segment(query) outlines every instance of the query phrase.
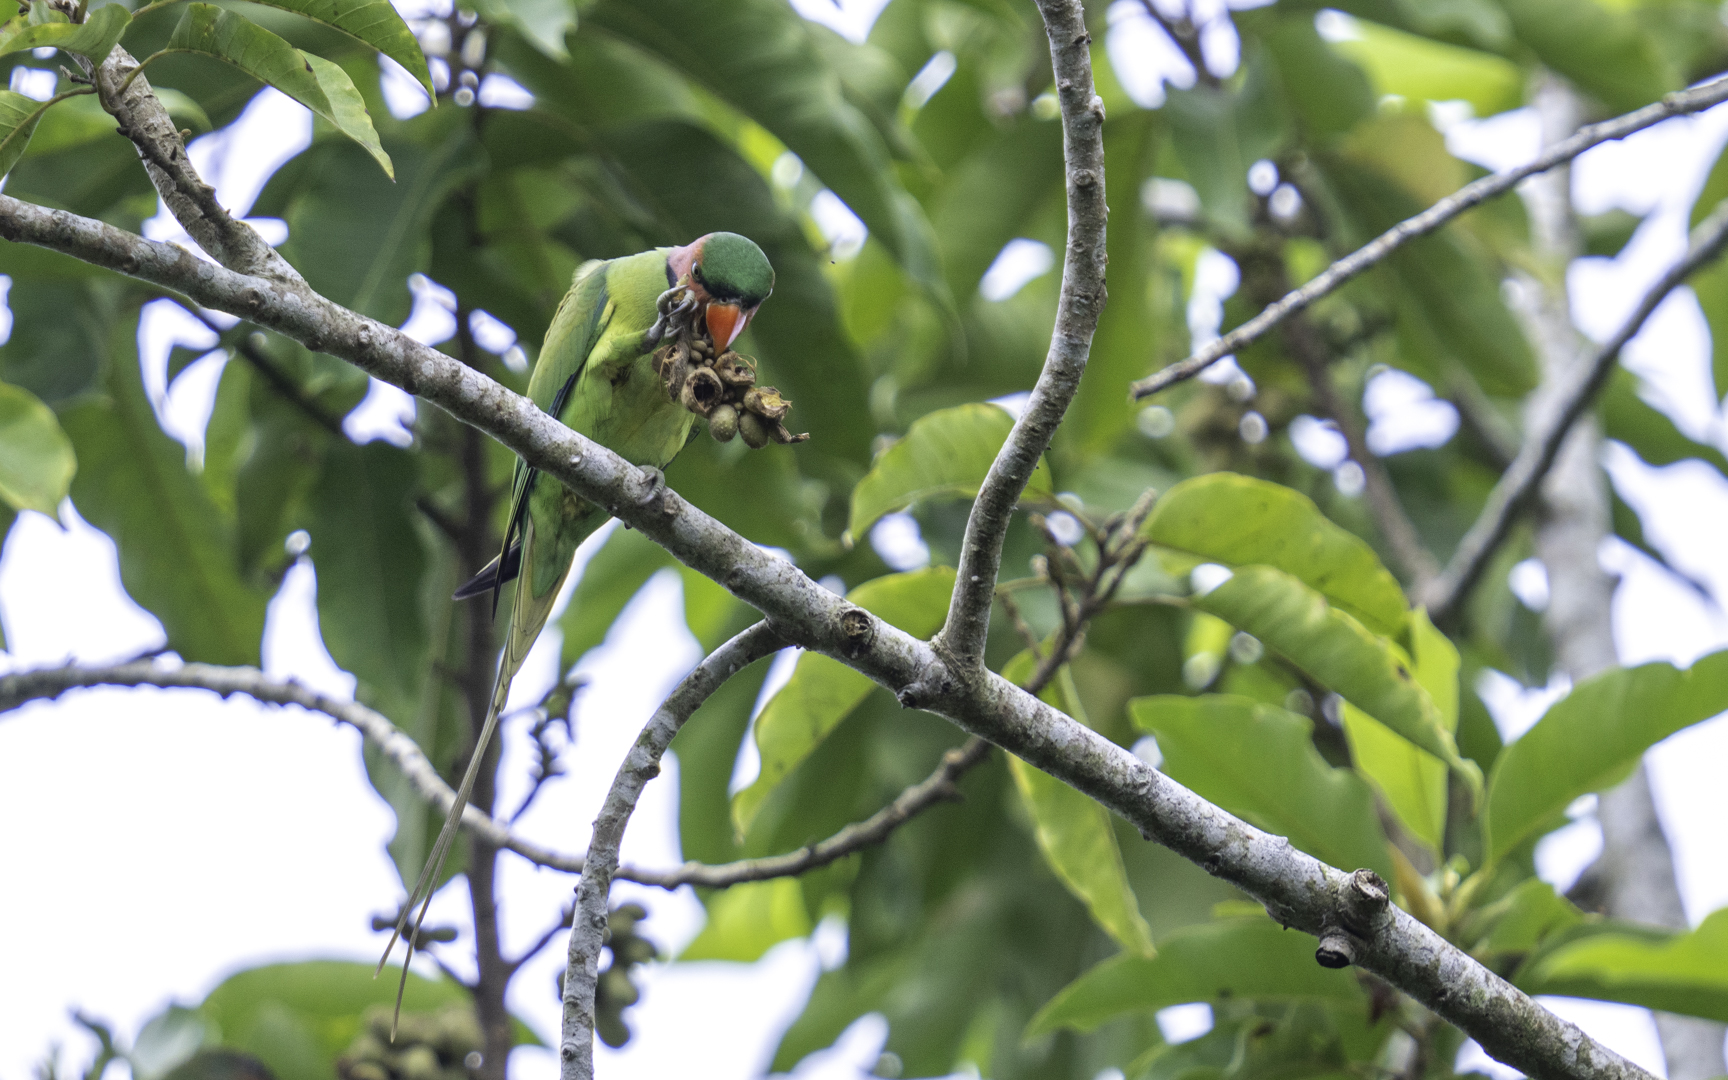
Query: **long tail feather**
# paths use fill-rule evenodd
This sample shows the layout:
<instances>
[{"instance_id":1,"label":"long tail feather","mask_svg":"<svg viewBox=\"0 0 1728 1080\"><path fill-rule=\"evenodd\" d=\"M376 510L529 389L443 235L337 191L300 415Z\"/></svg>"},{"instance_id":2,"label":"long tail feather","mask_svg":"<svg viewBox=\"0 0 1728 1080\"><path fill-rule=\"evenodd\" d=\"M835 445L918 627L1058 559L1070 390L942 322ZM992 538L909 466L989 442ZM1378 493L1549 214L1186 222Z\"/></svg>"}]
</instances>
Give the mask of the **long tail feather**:
<instances>
[{"instance_id":1,"label":"long tail feather","mask_svg":"<svg viewBox=\"0 0 1728 1080\"><path fill-rule=\"evenodd\" d=\"M457 792L455 800L412 893L404 906L391 938L375 972L375 977L382 972L398 940L404 940L406 953L393 1016L391 1036L393 1042L399 1018L409 968L436 883L451 849L480 770L486 750L496 730L516 670L520 667L521 659L510 655L508 650L499 669L489 710L473 754ZM412 917L412 931L408 926Z\"/></svg>"}]
</instances>

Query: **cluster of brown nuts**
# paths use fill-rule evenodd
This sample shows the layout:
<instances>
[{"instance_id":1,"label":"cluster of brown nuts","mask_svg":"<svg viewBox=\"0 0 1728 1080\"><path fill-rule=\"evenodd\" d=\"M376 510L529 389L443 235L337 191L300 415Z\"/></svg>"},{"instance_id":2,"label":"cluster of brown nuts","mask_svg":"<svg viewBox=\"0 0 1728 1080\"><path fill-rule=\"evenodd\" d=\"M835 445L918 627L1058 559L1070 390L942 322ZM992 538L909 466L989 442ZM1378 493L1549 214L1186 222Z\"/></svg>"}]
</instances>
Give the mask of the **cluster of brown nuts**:
<instances>
[{"instance_id":1,"label":"cluster of brown nuts","mask_svg":"<svg viewBox=\"0 0 1728 1080\"><path fill-rule=\"evenodd\" d=\"M360 1034L337 1062L337 1075L343 1080L470 1080L481 1063L482 1036L472 1008L463 1004L452 1004L432 1013L403 1013L392 1043L391 1032L393 1010L384 1005L367 1009Z\"/></svg>"},{"instance_id":2,"label":"cluster of brown nuts","mask_svg":"<svg viewBox=\"0 0 1728 1080\"><path fill-rule=\"evenodd\" d=\"M771 442L786 444L809 440L809 433L793 435L783 423L792 403L783 399L775 387L756 387L756 362L731 350L716 355L712 342L699 334L676 334L653 355L653 369L665 385L669 398L708 422L709 432L722 444L740 435L751 448L760 448Z\"/></svg>"}]
</instances>

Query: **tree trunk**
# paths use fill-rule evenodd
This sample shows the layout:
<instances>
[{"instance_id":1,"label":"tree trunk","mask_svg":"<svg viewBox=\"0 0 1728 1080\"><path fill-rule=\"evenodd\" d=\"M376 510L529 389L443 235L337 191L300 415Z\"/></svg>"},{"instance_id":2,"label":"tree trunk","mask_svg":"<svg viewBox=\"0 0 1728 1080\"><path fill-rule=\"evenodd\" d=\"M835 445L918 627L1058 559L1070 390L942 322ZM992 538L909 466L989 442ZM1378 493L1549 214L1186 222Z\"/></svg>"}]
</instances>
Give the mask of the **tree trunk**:
<instances>
[{"instance_id":1,"label":"tree trunk","mask_svg":"<svg viewBox=\"0 0 1728 1080\"><path fill-rule=\"evenodd\" d=\"M1560 669L1576 683L1619 664L1612 631L1612 599L1617 580L1600 567L1597 550L1612 528L1606 478L1598 463L1601 435L1593 419L1587 417L1574 426L1541 490L1535 546L1549 578L1549 604L1545 619ZM1601 795L1597 811L1605 844L1599 860L1587 873L1594 877L1606 912L1618 917L1682 930L1688 926L1677 888L1671 851L1657 815L1642 763L1627 782ZM1571 319L1565 281L1566 268L1581 250L1570 198L1570 169L1563 167L1528 181L1525 191L1536 250L1545 274L1543 280L1528 279L1523 313L1543 367L1543 381L1528 405L1527 430L1535 430L1562 390L1576 379L1585 354ZM1724 1024L1656 1012L1669 1080L1701 1080L1724 1073ZM1576 131L1582 113L1577 95L1558 78L1546 76L1535 97L1546 146Z\"/></svg>"}]
</instances>

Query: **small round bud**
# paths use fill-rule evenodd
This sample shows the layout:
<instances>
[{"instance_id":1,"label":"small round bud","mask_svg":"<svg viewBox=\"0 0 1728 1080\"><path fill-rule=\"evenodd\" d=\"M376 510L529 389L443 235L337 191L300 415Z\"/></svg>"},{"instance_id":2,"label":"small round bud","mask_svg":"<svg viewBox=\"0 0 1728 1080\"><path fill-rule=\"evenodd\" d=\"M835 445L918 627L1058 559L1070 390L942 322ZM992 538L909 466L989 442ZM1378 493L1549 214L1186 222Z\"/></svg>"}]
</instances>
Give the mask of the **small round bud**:
<instances>
[{"instance_id":1,"label":"small round bud","mask_svg":"<svg viewBox=\"0 0 1728 1080\"><path fill-rule=\"evenodd\" d=\"M731 441L738 433L740 420L737 410L731 404L723 404L714 408L708 417L710 433L716 441L723 443Z\"/></svg>"},{"instance_id":2,"label":"small round bud","mask_svg":"<svg viewBox=\"0 0 1728 1080\"><path fill-rule=\"evenodd\" d=\"M763 422L754 414L746 412L740 415L738 419L738 431L748 445L753 448L760 448L766 445L770 439L769 431Z\"/></svg>"}]
</instances>

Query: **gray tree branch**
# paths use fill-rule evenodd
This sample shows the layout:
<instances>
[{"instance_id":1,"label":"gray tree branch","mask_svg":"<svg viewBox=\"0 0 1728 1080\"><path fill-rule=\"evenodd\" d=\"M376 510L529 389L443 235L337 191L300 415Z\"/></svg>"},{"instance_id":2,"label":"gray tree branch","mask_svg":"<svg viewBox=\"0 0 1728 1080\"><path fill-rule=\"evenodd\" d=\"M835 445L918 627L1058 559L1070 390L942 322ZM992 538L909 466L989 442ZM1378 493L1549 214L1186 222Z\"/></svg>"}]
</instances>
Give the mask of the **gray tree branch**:
<instances>
[{"instance_id":1,"label":"gray tree branch","mask_svg":"<svg viewBox=\"0 0 1728 1080\"><path fill-rule=\"evenodd\" d=\"M167 111L142 73L136 73L140 63L117 44L102 65L90 73L104 108L117 119L120 132L134 142L153 185L176 220L210 256L229 269L288 282L302 282L299 274L250 226L233 218L216 198L214 189L200 178L187 155L184 142Z\"/></svg>"},{"instance_id":2,"label":"gray tree branch","mask_svg":"<svg viewBox=\"0 0 1728 1080\"><path fill-rule=\"evenodd\" d=\"M608 931L610 886L628 821L646 784L660 772L660 761L675 735L695 710L736 673L783 647L785 643L768 622L759 622L727 641L696 666L654 713L620 766L593 829L584 872L579 883L562 994L563 1021L560 1048L560 1080L592 1080L595 1003L599 958Z\"/></svg>"},{"instance_id":3,"label":"gray tree branch","mask_svg":"<svg viewBox=\"0 0 1728 1080\"><path fill-rule=\"evenodd\" d=\"M1080 0L1038 0L1048 37L1064 131L1068 232L1058 307L1048 355L1027 403L987 474L969 517L960 556L957 581L944 628L936 637L937 649L952 657L957 670L981 669L1004 538L1017 501L1077 391L1087 363L1091 341L1105 303L1106 221L1103 102L1095 93L1091 69L1090 41Z\"/></svg>"},{"instance_id":4,"label":"gray tree branch","mask_svg":"<svg viewBox=\"0 0 1728 1080\"><path fill-rule=\"evenodd\" d=\"M1156 840L1265 903L1287 925L1318 936L1350 922L1353 962L1382 976L1479 1041L1490 1054L1535 1078L1649 1079L1649 1075L1547 1011L1403 911L1389 908L1367 924L1348 916L1350 877L1235 818L1143 763L1127 751L990 672L974 669L958 673L932 644L917 640L826 590L785 559L763 550L690 504L652 477L548 416L529 401L454 359L330 301L298 283L241 274L98 222L0 196L0 238L43 246L180 292L201 305L233 313L354 364L496 437L528 462L632 526L763 613L782 638L834 657L895 692L904 706L926 709L1005 749L1092 797Z\"/></svg>"},{"instance_id":5,"label":"gray tree branch","mask_svg":"<svg viewBox=\"0 0 1728 1080\"><path fill-rule=\"evenodd\" d=\"M1649 289L1623 325L1580 368L1553 375L1558 381L1553 409L1544 409L1545 421L1534 427L1514 460L1493 489L1480 515L1459 543L1445 569L1420 596L1437 624L1450 624L1520 514L1531 505L1575 424L1589 409L1608 378L1623 348L1633 339L1663 300L1691 274L1719 256L1728 245L1728 201L1724 201L1693 231L1687 252Z\"/></svg>"},{"instance_id":6,"label":"gray tree branch","mask_svg":"<svg viewBox=\"0 0 1728 1080\"><path fill-rule=\"evenodd\" d=\"M1293 314L1309 306L1384 259L1406 243L1435 230L1466 211L1513 188L1524 179L1561 165L1600 143L1616 140L1675 116L1701 111L1728 99L1728 76L1667 95L1659 102L1614 119L1583 127L1570 137L1553 144L1530 163L1484 177L1447 196L1423 212L1401 222L1365 246L1331 264L1326 270L1264 309L1253 318L1184 359L1130 385L1131 397L1138 400L1192 377L1219 360L1246 347Z\"/></svg>"}]
</instances>

